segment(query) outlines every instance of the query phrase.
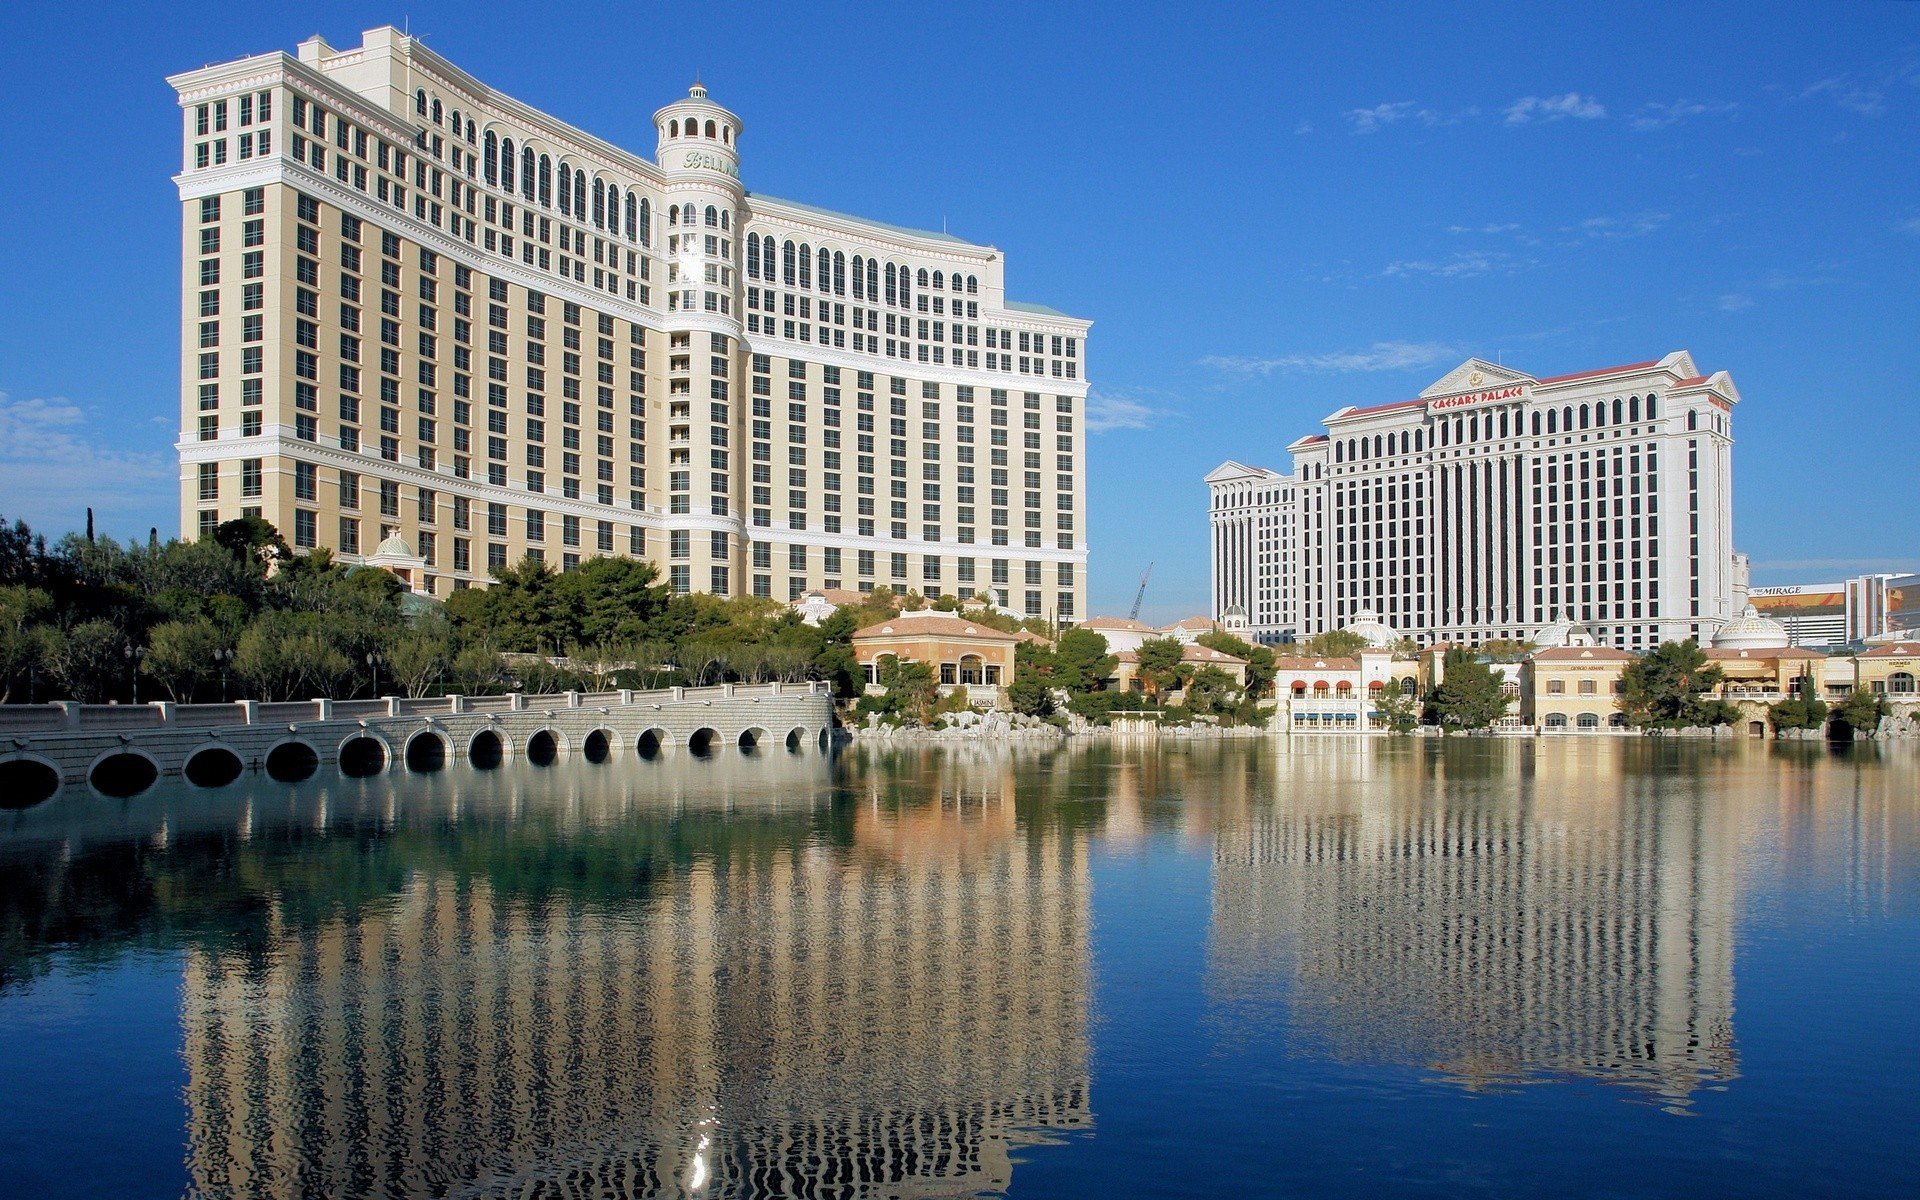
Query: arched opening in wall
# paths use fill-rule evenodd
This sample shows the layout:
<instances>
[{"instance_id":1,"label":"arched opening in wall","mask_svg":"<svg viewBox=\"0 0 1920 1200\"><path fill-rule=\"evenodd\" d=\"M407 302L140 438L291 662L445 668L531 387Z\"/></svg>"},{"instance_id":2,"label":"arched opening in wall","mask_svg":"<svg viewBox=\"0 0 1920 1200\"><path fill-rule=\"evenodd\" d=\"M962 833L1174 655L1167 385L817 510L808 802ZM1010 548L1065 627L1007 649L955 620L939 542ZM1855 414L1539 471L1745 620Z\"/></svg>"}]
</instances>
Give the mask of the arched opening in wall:
<instances>
[{"instance_id":1,"label":"arched opening in wall","mask_svg":"<svg viewBox=\"0 0 1920 1200\"><path fill-rule=\"evenodd\" d=\"M827 727L823 726L820 730L817 737L817 743L820 750L827 751L831 749L831 730Z\"/></svg>"},{"instance_id":2,"label":"arched opening in wall","mask_svg":"<svg viewBox=\"0 0 1920 1200\"><path fill-rule=\"evenodd\" d=\"M362 735L351 738L340 747L339 766L343 775L356 778L376 775L387 768L387 749L378 739Z\"/></svg>"},{"instance_id":3,"label":"arched opening in wall","mask_svg":"<svg viewBox=\"0 0 1920 1200\"><path fill-rule=\"evenodd\" d=\"M789 731L785 738L785 746L790 753L800 753L807 741L805 728L795 727Z\"/></svg>"},{"instance_id":4,"label":"arched opening in wall","mask_svg":"<svg viewBox=\"0 0 1920 1200\"><path fill-rule=\"evenodd\" d=\"M499 767L504 759L504 746L500 735L491 729L483 729L474 735L469 744L467 754L470 764L478 769L489 770Z\"/></svg>"},{"instance_id":5,"label":"arched opening in wall","mask_svg":"<svg viewBox=\"0 0 1920 1200\"><path fill-rule=\"evenodd\" d=\"M664 747L662 730L651 728L639 735L636 744L636 751L642 759L653 760L659 757Z\"/></svg>"},{"instance_id":6,"label":"arched opening in wall","mask_svg":"<svg viewBox=\"0 0 1920 1200\"><path fill-rule=\"evenodd\" d=\"M587 735L583 743L582 752L588 763L599 764L606 762L611 757L612 741L609 732L603 729L596 729Z\"/></svg>"},{"instance_id":7,"label":"arched opening in wall","mask_svg":"<svg viewBox=\"0 0 1920 1200\"><path fill-rule=\"evenodd\" d=\"M411 771L424 773L438 772L445 767L447 758L446 744L438 735L430 732L422 732L413 736L407 743L404 756L407 768Z\"/></svg>"},{"instance_id":8,"label":"arched opening in wall","mask_svg":"<svg viewBox=\"0 0 1920 1200\"><path fill-rule=\"evenodd\" d=\"M527 744L527 757L532 764L543 767L552 765L558 757L558 743L552 732L547 730L540 730L531 736Z\"/></svg>"},{"instance_id":9,"label":"arched opening in wall","mask_svg":"<svg viewBox=\"0 0 1920 1200\"><path fill-rule=\"evenodd\" d=\"M222 787L235 781L242 773L244 765L238 755L225 747L209 747L192 755L185 765L183 773L191 783L204 788Z\"/></svg>"},{"instance_id":10,"label":"arched opening in wall","mask_svg":"<svg viewBox=\"0 0 1920 1200\"><path fill-rule=\"evenodd\" d=\"M265 766L268 776L275 781L288 783L302 781L311 777L316 773L319 763L318 754L312 747L300 742L288 742L274 747L267 755Z\"/></svg>"},{"instance_id":11,"label":"arched opening in wall","mask_svg":"<svg viewBox=\"0 0 1920 1200\"><path fill-rule=\"evenodd\" d=\"M1761 721L1749 721L1747 730L1749 738L1764 738L1765 734L1765 723Z\"/></svg>"},{"instance_id":12,"label":"arched opening in wall","mask_svg":"<svg viewBox=\"0 0 1920 1200\"><path fill-rule=\"evenodd\" d=\"M1831 717L1825 727L1825 735L1830 746L1843 746L1850 745L1855 739L1856 733L1852 725L1835 717Z\"/></svg>"},{"instance_id":13,"label":"arched opening in wall","mask_svg":"<svg viewBox=\"0 0 1920 1200\"><path fill-rule=\"evenodd\" d=\"M154 785L159 775L157 764L145 755L127 751L108 756L95 765L88 778L92 786L103 795L116 798L126 798L138 795Z\"/></svg>"},{"instance_id":14,"label":"arched opening in wall","mask_svg":"<svg viewBox=\"0 0 1920 1200\"><path fill-rule=\"evenodd\" d=\"M719 738L718 732L710 728L702 728L695 731L690 738L688 744L689 749L695 756L703 758L710 757Z\"/></svg>"},{"instance_id":15,"label":"arched opening in wall","mask_svg":"<svg viewBox=\"0 0 1920 1200\"><path fill-rule=\"evenodd\" d=\"M767 734L766 730L756 727L751 727L741 732L738 738L738 746L743 753L752 754L757 752L761 741Z\"/></svg>"},{"instance_id":16,"label":"arched opening in wall","mask_svg":"<svg viewBox=\"0 0 1920 1200\"><path fill-rule=\"evenodd\" d=\"M24 809L48 800L58 791L60 784L59 774L51 765L37 760L24 758L0 762L0 809Z\"/></svg>"}]
</instances>

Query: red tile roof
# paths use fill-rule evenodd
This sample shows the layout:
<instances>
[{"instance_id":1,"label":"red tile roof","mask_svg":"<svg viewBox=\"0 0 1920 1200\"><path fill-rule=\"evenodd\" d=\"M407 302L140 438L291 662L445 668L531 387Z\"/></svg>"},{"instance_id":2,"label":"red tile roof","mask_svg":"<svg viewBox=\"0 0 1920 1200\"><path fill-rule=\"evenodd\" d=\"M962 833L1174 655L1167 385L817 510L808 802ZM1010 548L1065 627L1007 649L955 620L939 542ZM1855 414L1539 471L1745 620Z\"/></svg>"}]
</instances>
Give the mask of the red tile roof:
<instances>
[{"instance_id":1,"label":"red tile roof","mask_svg":"<svg viewBox=\"0 0 1920 1200\"><path fill-rule=\"evenodd\" d=\"M1543 385L1568 382L1588 378L1641 371L1658 366L1661 360L1656 359L1648 361L1537 379L1536 383Z\"/></svg>"},{"instance_id":2,"label":"red tile roof","mask_svg":"<svg viewBox=\"0 0 1920 1200\"><path fill-rule=\"evenodd\" d=\"M1894 643L1863 652L1856 657L1863 658L1887 658L1920 656L1920 644L1912 643Z\"/></svg>"},{"instance_id":3,"label":"red tile roof","mask_svg":"<svg viewBox=\"0 0 1920 1200\"><path fill-rule=\"evenodd\" d=\"M920 612L903 615L862 628L852 635L853 640L908 636L928 636L1015 643L1020 640L1017 636L946 613Z\"/></svg>"}]
</instances>

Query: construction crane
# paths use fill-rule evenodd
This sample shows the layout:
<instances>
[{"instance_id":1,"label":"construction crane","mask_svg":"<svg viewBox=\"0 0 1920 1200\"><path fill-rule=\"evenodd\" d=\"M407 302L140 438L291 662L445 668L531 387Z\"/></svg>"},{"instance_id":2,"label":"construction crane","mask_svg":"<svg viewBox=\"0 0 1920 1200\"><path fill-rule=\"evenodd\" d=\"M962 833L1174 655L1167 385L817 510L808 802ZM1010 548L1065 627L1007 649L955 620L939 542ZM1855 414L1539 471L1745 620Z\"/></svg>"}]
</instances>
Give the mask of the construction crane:
<instances>
[{"instance_id":1,"label":"construction crane","mask_svg":"<svg viewBox=\"0 0 1920 1200\"><path fill-rule=\"evenodd\" d=\"M1140 578L1138 589L1129 616L1129 620L1138 620L1145 592L1155 563L1150 562Z\"/></svg>"}]
</instances>

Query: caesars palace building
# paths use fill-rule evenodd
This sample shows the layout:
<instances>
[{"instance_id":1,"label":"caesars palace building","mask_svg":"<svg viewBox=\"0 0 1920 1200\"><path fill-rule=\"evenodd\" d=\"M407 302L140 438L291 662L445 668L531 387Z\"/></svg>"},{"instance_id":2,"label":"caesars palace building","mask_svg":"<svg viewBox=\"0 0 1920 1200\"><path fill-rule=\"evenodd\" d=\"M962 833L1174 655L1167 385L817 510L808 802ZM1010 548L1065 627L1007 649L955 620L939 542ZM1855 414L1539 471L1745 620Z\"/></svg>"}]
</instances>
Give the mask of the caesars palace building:
<instances>
[{"instance_id":1,"label":"caesars palace building","mask_svg":"<svg viewBox=\"0 0 1920 1200\"><path fill-rule=\"evenodd\" d=\"M1251 636L1272 644L1341 628L1369 609L1398 631L1424 641L1520 639L1563 617L1586 625L1602 643L1636 651L1691 636L1704 642L1744 604L1745 566L1731 544L1731 413L1739 397L1726 371L1703 375L1685 351L1655 361L1542 379L1474 358L1412 399L1378 406L1342 408L1325 419L1326 431L1291 443L1293 470L1286 474L1229 461L1211 472L1212 594L1215 617L1244 615Z\"/></svg>"},{"instance_id":2,"label":"caesars palace building","mask_svg":"<svg viewBox=\"0 0 1920 1200\"><path fill-rule=\"evenodd\" d=\"M442 597L528 555L565 570L594 555L631 555L657 563L674 589L793 598L809 587L987 593L1018 613L1084 617L1086 321L1004 298L1004 257L993 248L747 192L740 181L740 121L699 87L656 113L657 153L650 162L498 93L390 26L366 32L360 47L339 51L322 41L173 76L183 114L182 535L193 536L248 513L270 520L297 550L326 546L344 561L388 565L417 591Z\"/></svg>"}]
</instances>

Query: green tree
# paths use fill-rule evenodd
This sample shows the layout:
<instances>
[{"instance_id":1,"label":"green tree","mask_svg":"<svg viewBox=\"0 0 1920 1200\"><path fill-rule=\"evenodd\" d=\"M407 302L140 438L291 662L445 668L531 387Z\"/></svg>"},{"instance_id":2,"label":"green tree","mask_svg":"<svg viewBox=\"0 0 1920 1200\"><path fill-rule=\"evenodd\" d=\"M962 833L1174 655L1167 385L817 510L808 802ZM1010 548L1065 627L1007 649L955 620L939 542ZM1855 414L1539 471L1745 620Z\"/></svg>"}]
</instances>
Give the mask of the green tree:
<instances>
[{"instance_id":1,"label":"green tree","mask_svg":"<svg viewBox=\"0 0 1920 1200\"><path fill-rule=\"evenodd\" d=\"M108 621L98 619L84 622L64 631L50 626L44 628L46 635L43 652L48 670L72 699L85 703L100 703L124 691L130 679L133 662L128 656L133 645L122 628Z\"/></svg>"},{"instance_id":2,"label":"green tree","mask_svg":"<svg viewBox=\"0 0 1920 1200\"><path fill-rule=\"evenodd\" d=\"M1340 628L1309 637L1301 646L1299 652L1300 656L1317 658L1354 657L1369 646L1366 637Z\"/></svg>"},{"instance_id":3,"label":"green tree","mask_svg":"<svg viewBox=\"0 0 1920 1200\"><path fill-rule=\"evenodd\" d=\"M0 585L0 704L11 699L13 689L22 684L42 666L42 653L46 640L37 628L52 618L53 598L41 588L17 585ZM4 523L0 523L0 542L9 536Z\"/></svg>"},{"instance_id":4,"label":"green tree","mask_svg":"<svg viewBox=\"0 0 1920 1200\"><path fill-rule=\"evenodd\" d=\"M415 622L390 641L384 655L387 670L408 697L417 698L424 696L451 673L455 655L454 644L450 624L443 616Z\"/></svg>"},{"instance_id":5,"label":"green tree","mask_svg":"<svg viewBox=\"0 0 1920 1200\"><path fill-rule=\"evenodd\" d=\"M1483 642L1476 647L1479 654L1497 663L1517 663L1527 658L1536 649L1531 643L1515 639L1497 638Z\"/></svg>"},{"instance_id":6,"label":"green tree","mask_svg":"<svg viewBox=\"0 0 1920 1200\"><path fill-rule=\"evenodd\" d=\"M1271 648L1251 644L1225 631L1209 631L1196 638L1197 644L1247 661L1247 695L1254 697L1263 697L1269 694L1276 675L1275 656Z\"/></svg>"},{"instance_id":7,"label":"green tree","mask_svg":"<svg viewBox=\"0 0 1920 1200\"><path fill-rule=\"evenodd\" d=\"M1105 637L1096 631L1076 627L1064 630L1049 656L1052 686L1072 692L1087 692L1099 688L1104 680L1112 676L1118 664L1118 657L1108 653L1108 643ZM1016 648L1016 667L1019 648L1033 643L1022 642Z\"/></svg>"},{"instance_id":8,"label":"green tree","mask_svg":"<svg viewBox=\"0 0 1920 1200\"><path fill-rule=\"evenodd\" d=\"M1874 733L1889 710L1885 699L1866 688L1855 688L1835 709L1835 718L1856 735L1865 735Z\"/></svg>"},{"instance_id":9,"label":"green tree","mask_svg":"<svg viewBox=\"0 0 1920 1200\"><path fill-rule=\"evenodd\" d=\"M1409 733L1415 730L1419 723L1421 706L1417 697L1397 686L1397 681L1389 680L1386 687L1381 690L1374 702L1374 708L1381 716L1388 730L1397 733Z\"/></svg>"},{"instance_id":10,"label":"green tree","mask_svg":"<svg viewBox=\"0 0 1920 1200\"><path fill-rule=\"evenodd\" d=\"M862 696L857 710L864 712L878 712L902 721L925 723L930 716L937 696L937 686L931 666L912 660L884 654L876 665L877 682L884 689L878 696Z\"/></svg>"},{"instance_id":11,"label":"green tree","mask_svg":"<svg viewBox=\"0 0 1920 1200\"><path fill-rule=\"evenodd\" d=\"M212 533L212 540L238 558L255 561L263 567L290 558L290 550L276 528L269 522L257 516L246 516L221 523Z\"/></svg>"},{"instance_id":12,"label":"green tree","mask_svg":"<svg viewBox=\"0 0 1920 1200\"><path fill-rule=\"evenodd\" d=\"M1502 690L1502 678L1469 649L1457 648L1448 650L1443 658L1443 681L1435 688L1432 703L1438 722L1445 726L1470 730L1487 729L1507 714L1511 702Z\"/></svg>"},{"instance_id":13,"label":"green tree","mask_svg":"<svg viewBox=\"0 0 1920 1200\"><path fill-rule=\"evenodd\" d=\"M464 646L455 656L449 668L453 684L460 694L471 695L491 693L501 686L505 675L505 667L498 652L488 645L477 643Z\"/></svg>"},{"instance_id":14,"label":"green tree","mask_svg":"<svg viewBox=\"0 0 1920 1200\"><path fill-rule=\"evenodd\" d=\"M1136 651L1138 667L1136 677L1146 695L1158 697L1162 692L1176 690L1180 685L1184 648L1175 638L1144 639Z\"/></svg>"},{"instance_id":15,"label":"green tree","mask_svg":"<svg viewBox=\"0 0 1920 1200\"><path fill-rule=\"evenodd\" d=\"M338 631L317 614L268 611L249 624L236 642L233 670L261 700L274 701L337 696L360 668L340 643Z\"/></svg>"},{"instance_id":16,"label":"green tree","mask_svg":"<svg viewBox=\"0 0 1920 1200\"><path fill-rule=\"evenodd\" d=\"M1729 724L1739 715L1734 707L1709 695L1723 679L1721 669L1711 664L1694 639L1679 642L1667 642L1628 665L1623 675L1622 707L1629 721L1637 727L1678 728Z\"/></svg>"},{"instance_id":17,"label":"green tree","mask_svg":"<svg viewBox=\"0 0 1920 1200\"><path fill-rule=\"evenodd\" d=\"M214 677L219 669L216 655L226 650L227 642L218 626L204 616L191 619L163 622L148 631L148 654L140 663L141 672L156 680L175 702L189 702L201 684Z\"/></svg>"},{"instance_id":18,"label":"green tree","mask_svg":"<svg viewBox=\"0 0 1920 1200\"><path fill-rule=\"evenodd\" d=\"M1216 665L1208 664L1198 667L1186 682L1184 704L1192 712L1199 715L1220 716L1233 712L1238 706L1243 692L1230 674Z\"/></svg>"},{"instance_id":19,"label":"green tree","mask_svg":"<svg viewBox=\"0 0 1920 1200\"><path fill-rule=\"evenodd\" d=\"M1776 733L1786 730L1804 730L1821 728L1825 725L1829 710L1827 704L1818 697L1811 676L1802 676L1796 693L1770 706L1768 712L1768 721Z\"/></svg>"}]
</instances>

